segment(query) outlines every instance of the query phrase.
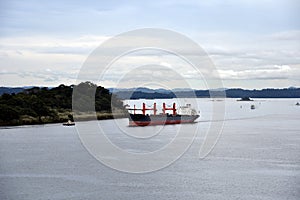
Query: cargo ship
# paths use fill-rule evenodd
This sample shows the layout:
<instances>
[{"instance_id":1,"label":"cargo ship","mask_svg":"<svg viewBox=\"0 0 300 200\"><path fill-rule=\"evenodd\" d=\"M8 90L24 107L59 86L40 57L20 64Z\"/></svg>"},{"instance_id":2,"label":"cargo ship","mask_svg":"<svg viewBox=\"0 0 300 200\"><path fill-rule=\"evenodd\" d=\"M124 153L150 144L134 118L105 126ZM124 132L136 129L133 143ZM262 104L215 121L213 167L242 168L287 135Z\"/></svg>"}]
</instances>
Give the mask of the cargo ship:
<instances>
[{"instance_id":1,"label":"cargo ship","mask_svg":"<svg viewBox=\"0 0 300 200\"><path fill-rule=\"evenodd\" d=\"M128 108L128 110L130 110L134 112L129 114L129 126L140 126L159 125L174 124L189 123L193 123L200 115L197 114L196 110L191 108L191 104L186 104L186 106L180 106L178 110L176 109L176 105L174 102L172 107L166 107L166 103L163 103L162 113L157 114L157 110L156 103L154 103L153 107L147 108L145 103L143 103L141 109L137 109L135 105L133 109ZM147 109L153 111L153 114L146 114ZM167 113L168 110L172 110L172 114ZM136 111L142 111L142 113L136 113Z\"/></svg>"}]
</instances>

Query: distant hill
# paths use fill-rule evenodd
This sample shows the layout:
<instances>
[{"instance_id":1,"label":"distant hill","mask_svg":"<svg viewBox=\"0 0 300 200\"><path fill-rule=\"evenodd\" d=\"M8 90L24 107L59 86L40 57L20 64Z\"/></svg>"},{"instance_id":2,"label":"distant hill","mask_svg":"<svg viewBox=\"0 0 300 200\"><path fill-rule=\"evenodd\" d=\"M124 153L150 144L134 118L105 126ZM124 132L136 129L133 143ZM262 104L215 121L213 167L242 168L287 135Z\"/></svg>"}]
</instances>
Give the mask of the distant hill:
<instances>
[{"instance_id":1,"label":"distant hill","mask_svg":"<svg viewBox=\"0 0 300 200\"><path fill-rule=\"evenodd\" d=\"M275 89L269 88L271 89L253 90L234 89L230 89L226 90L226 93L227 97L238 98L244 97L259 98L300 98L300 88L289 88L279 89Z\"/></svg>"},{"instance_id":2,"label":"distant hill","mask_svg":"<svg viewBox=\"0 0 300 200\"><path fill-rule=\"evenodd\" d=\"M108 92L115 94L118 98L123 99L148 99L176 98L188 98L195 97L201 98L210 97L210 92L213 92L224 91L226 92L226 97L231 98L241 98L245 97L258 98L300 98L300 88L292 87L280 89L270 88L258 90L247 90L239 88L225 89L227 88L219 89L214 89L210 91L208 90L195 90L187 88L176 88L171 90L161 89L163 88L157 89L152 89L144 87L140 87L136 88L108 88ZM37 88L33 86L28 86L24 87L0 87L0 95L5 94L3 93L9 94L13 94L13 93L17 94L31 88ZM48 89L52 89L52 87L48 87ZM37 87L42 88L44 87Z\"/></svg>"},{"instance_id":3,"label":"distant hill","mask_svg":"<svg viewBox=\"0 0 300 200\"><path fill-rule=\"evenodd\" d=\"M3 93L10 94L14 93L16 94L21 92L25 90L25 88L23 87L0 87L0 95L5 94Z\"/></svg>"},{"instance_id":4,"label":"distant hill","mask_svg":"<svg viewBox=\"0 0 300 200\"><path fill-rule=\"evenodd\" d=\"M123 99L150 99L173 98L187 98L196 97L201 98L210 97L212 93L216 96L219 94L221 94L220 91L225 91L226 97L231 98L241 98L245 97L258 98L300 98L300 88L289 87L291 88L275 89L271 88L259 90L246 90L238 88L230 89L226 89L204 90L178 89L174 90L156 89L140 88L118 89L110 89L110 91L114 93L118 98Z\"/></svg>"},{"instance_id":5,"label":"distant hill","mask_svg":"<svg viewBox=\"0 0 300 200\"><path fill-rule=\"evenodd\" d=\"M162 89L163 88L157 89L152 89L144 87L139 87L137 88L108 88L108 89L111 93L126 92L132 92L132 91L144 93L159 93L166 94L170 93L170 90Z\"/></svg>"}]
</instances>

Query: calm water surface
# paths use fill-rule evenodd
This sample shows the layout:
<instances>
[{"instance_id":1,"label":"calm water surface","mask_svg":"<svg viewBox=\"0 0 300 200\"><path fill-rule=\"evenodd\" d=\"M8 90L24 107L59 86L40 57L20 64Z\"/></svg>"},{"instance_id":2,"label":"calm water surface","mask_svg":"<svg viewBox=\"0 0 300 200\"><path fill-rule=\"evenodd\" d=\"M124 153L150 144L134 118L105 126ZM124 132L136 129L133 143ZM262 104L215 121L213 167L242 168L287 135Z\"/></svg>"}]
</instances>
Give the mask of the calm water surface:
<instances>
[{"instance_id":1,"label":"calm water surface","mask_svg":"<svg viewBox=\"0 0 300 200\"><path fill-rule=\"evenodd\" d=\"M239 199L267 199L271 200L294 199L300 199L300 106L294 106L298 99L262 99L252 102L238 102L233 99L226 100L226 110L225 121L222 134L217 144L211 153L204 159L198 159L198 152L207 131L212 124L211 119L211 107L212 101L208 99L198 99L198 109L202 111L198 123L185 125L193 131L194 126L199 126L197 136L191 147L183 156L170 166L155 172L143 174L133 174L120 172L106 167L89 154L80 141L76 131L76 127L64 127L60 124L55 124L40 126L25 126L0 129L0 200L16 199L112 199ZM160 126L137 128L127 127L128 119L115 120L98 121L100 125L113 143L128 151L137 152L148 152L160 148L172 140L176 131L181 125ZM136 135L140 135L153 133L153 137L146 139L138 139L127 135L133 133ZM141 100L126 102L132 105L140 105ZM83 126L89 127L91 122L81 122ZM250 104L255 104L256 110L250 110ZM165 101L171 105L172 100L160 100ZM149 100L148 105L154 102Z\"/></svg>"}]
</instances>

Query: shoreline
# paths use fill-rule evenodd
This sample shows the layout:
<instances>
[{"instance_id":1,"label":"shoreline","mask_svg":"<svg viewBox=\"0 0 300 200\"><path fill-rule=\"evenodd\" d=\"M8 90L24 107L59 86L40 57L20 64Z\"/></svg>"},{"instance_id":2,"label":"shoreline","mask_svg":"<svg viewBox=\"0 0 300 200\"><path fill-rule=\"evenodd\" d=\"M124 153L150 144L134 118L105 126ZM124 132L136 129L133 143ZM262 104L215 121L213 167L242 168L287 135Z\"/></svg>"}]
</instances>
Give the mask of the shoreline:
<instances>
[{"instance_id":1,"label":"shoreline","mask_svg":"<svg viewBox=\"0 0 300 200\"><path fill-rule=\"evenodd\" d=\"M55 119L41 118L46 121L39 122L38 118L32 119L31 121L21 120L15 120L8 122L0 122L0 129L2 129L2 127L14 127L18 126L35 125L40 125L53 124L64 123L68 121L70 119L67 117L62 117L64 118ZM125 113L117 113L117 114L102 112L97 112L96 115L97 115L97 119L95 119L95 115L91 113L87 114L80 114L76 115L76 120L71 120L77 122L83 121L100 120L118 119L123 118L128 118L128 115Z\"/></svg>"}]
</instances>

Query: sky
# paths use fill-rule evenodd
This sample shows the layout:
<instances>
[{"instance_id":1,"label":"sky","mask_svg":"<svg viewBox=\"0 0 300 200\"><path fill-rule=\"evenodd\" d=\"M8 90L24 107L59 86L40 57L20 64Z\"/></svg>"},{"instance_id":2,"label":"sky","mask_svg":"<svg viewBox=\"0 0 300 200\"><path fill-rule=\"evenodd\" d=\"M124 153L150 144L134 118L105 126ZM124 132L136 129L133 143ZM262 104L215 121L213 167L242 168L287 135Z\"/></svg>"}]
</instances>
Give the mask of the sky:
<instances>
[{"instance_id":1,"label":"sky","mask_svg":"<svg viewBox=\"0 0 300 200\"><path fill-rule=\"evenodd\" d=\"M249 89L296 87L300 87L300 0L215 0L205 1L189 0L181 1L177 0L157 1L103 1L99 0L71 1L53 0L49 1L21 0L0 0L0 86L57 86L61 84L71 85L75 83L79 72L90 54L99 46L116 35L132 30L144 28L157 28L170 30L184 35L194 41L202 47L214 64L225 88L234 88L239 87ZM175 73L171 72L174 68L189 69L175 57L158 52L154 54L147 54L142 51L136 54L130 54L119 60L118 67L96 84L106 87L135 87L140 86L178 88L183 86L180 80L182 77L192 83L192 87L196 89L204 89L205 85L201 76L192 76L194 71L186 70L180 70ZM133 65L141 65L145 72L153 71L149 74L139 74L133 73L131 77L127 74L128 67ZM149 77L155 72L157 77L146 82L142 75ZM127 77L121 81L117 77ZM157 67L157 63L161 63L161 67ZM160 84L158 80L166 80Z\"/></svg>"}]
</instances>

